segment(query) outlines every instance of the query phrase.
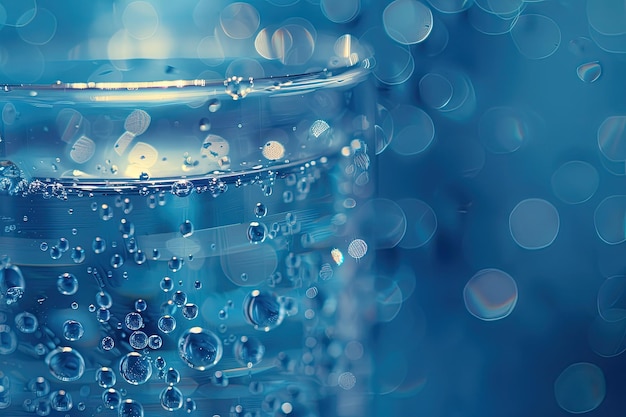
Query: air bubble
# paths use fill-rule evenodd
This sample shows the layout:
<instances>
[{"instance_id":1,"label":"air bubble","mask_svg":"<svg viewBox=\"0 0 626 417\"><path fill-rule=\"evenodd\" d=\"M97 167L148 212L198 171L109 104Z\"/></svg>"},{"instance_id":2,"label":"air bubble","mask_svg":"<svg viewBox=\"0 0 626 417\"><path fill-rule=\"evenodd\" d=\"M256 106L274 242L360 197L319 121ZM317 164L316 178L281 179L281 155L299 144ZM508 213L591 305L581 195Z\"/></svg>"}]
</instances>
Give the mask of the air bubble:
<instances>
[{"instance_id":1,"label":"air bubble","mask_svg":"<svg viewBox=\"0 0 626 417\"><path fill-rule=\"evenodd\" d=\"M50 405L55 411L63 412L71 410L73 405L71 395L64 390L59 390L54 392L50 396Z\"/></svg>"},{"instance_id":2,"label":"air bubble","mask_svg":"<svg viewBox=\"0 0 626 417\"><path fill-rule=\"evenodd\" d=\"M146 348L148 344L148 336L142 331L134 331L129 337L129 344L130 344L132 348L139 350Z\"/></svg>"},{"instance_id":3,"label":"air bubble","mask_svg":"<svg viewBox=\"0 0 626 417\"><path fill-rule=\"evenodd\" d=\"M175 318L169 315L164 315L159 318L158 323L158 327L162 332L167 334L170 333L175 330L176 326L176 322Z\"/></svg>"},{"instance_id":4,"label":"air bubble","mask_svg":"<svg viewBox=\"0 0 626 417\"><path fill-rule=\"evenodd\" d=\"M183 405L183 396L181 392L178 388L172 386L168 386L161 393L159 398L162 406L165 410L172 411L179 410Z\"/></svg>"},{"instance_id":5,"label":"air bubble","mask_svg":"<svg viewBox=\"0 0 626 417\"><path fill-rule=\"evenodd\" d=\"M63 325L63 335L66 340L71 341L76 341L83 337L84 332L84 328L80 322L75 320L66 320Z\"/></svg>"},{"instance_id":6,"label":"air bubble","mask_svg":"<svg viewBox=\"0 0 626 417\"><path fill-rule=\"evenodd\" d=\"M130 352L121 359L120 364L120 374L127 382L133 385L138 385L146 383L150 378L152 374L152 366L148 357L136 352Z\"/></svg>"},{"instance_id":7,"label":"air bubble","mask_svg":"<svg viewBox=\"0 0 626 417\"><path fill-rule=\"evenodd\" d=\"M165 277L161 280L160 285L160 287L163 292L168 292L172 290L174 286L174 284L173 280L169 277Z\"/></svg>"},{"instance_id":8,"label":"air bubble","mask_svg":"<svg viewBox=\"0 0 626 417\"><path fill-rule=\"evenodd\" d=\"M59 292L64 295L74 295L78 290L78 280L73 274L69 273L64 273L58 277L57 282L57 288Z\"/></svg>"},{"instance_id":9,"label":"air bubble","mask_svg":"<svg viewBox=\"0 0 626 417\"><path fill-rule=\"evenodd\" d=\"M111 368L106 367L102 367L96 370L95 379L98 385L103 388L109 388L113 387L116 383L116 376L114 372Z\"/></svg>"},{"instance_id":10,"label":"air bubble","mask_svg":"<svg viewBox=\"0 0 626 417\"><path fill-rule=\"evenodd\" d=\"M245 318L255 329L267 332L281 324L285 316L285 311L284 306L274 294L267 292L262 292L258 290L254 290L246 297L243 303L243 309Z\"/></svg>"},{"instance_id":11,"label":"air bubble","mask_svg":"<svg viewBox=\"0 0 626 417\"><path fill-rule=\"evenodd\" d=\"M183 317L184 317L188 320L192 320L196 318L198 315L199 310L197 305L192 303L189 303L185 304L182 310Z\"/></svg>"},{"instance_id":12,"label":"air bubble","mask_svg":"<svg viewBox=\"0 0 626 417\"><path fill-rule=\"evenodd\" d=\"M85 369L85 363L81 354L77 351L69 347L58 347L50 352L45 358L45 362L48 366L51 374L58 379L66 382L75 381L81 378Z\"/></svg>"},{"instance_id":13,"label":"air bubble","mask_svg":"<svg viewBox=\"0 0 626 417\"><path fill-rule=\"evenodd\" d=\"M103 392L102 396L102 400L105 407L112 410L117 409L120 405L122 401L122 395L116 390L111 388Z\"/></svg>"},{"instance_id":14,"label":"air bubble","mask_svg":"<svg viewBox=\"0 0 626 417\"><path fill-rule=\"evenodd\" d=\"M509 274L497 269L485 269L476 273L467 283L463 291L463 295L466 308L470 314L484 321L490 321L499 320L504 318L511 314L516 305L518 297L518 289L515 281Z\"/></svg>"},{"instance_id":15,"label":"air bubble","mask_svg":"<svg viewBox=\"0 0 626 417\"><path fill-rule=\"evenodd\" d=\"M15 316L15 321L16 327L20 332L28 334L33 333L37 330L38 326L38 321L35 315L31 313L27 312L21 312Z\"/></svg>"},{"instance_id":16,"label":"air bubble","mask_svg":"<svg viewBox=\"0 0 626 417\"><path fill-rule=\"evenodd\" d=\"M248 228L247 232L247 236L249 241L254 244L262 243L266 239L267 233L267 228L264 223L255 222L251 222Z\"/></svg>"},{"instance_id":17,"label":"air bubble","mask_svg":"<svg viewBox=\"0 0 626 417\"><path fill-rule=\"evenodd\" d=\"M158 335L151 335L148 339L148 347L151 349L155 350L161 348L163 343L162 338Z\"/></svg>"},{"instance_id":18,"label":"air bubble","mask_svg":"<svg viewBox=\"0 0 626 417\"><path fill-rule=\"evenodd\" d=\"M189 220L185 220L179 227L179 231L182 236L185 237L189 237L193 235L194 229L193 225Z\"/></svg>"},{"instance_id":19,"label":"air bubble","mask_svg":"<svg viewBox=\"0 0 626 417\"><path fill-rule=\"evenodd\" d=\"M181 359L190 367L198 370L203 371L217 364L221 358L223 349L220 339L213 333L200 327L194 327L185 331L178 340L178 353Z\"/></svg>"},{"instance_id":20,"label":"air bubble","mask_svg":"<svg viewBox=\"0 0 626 417\"><path fill-rule=\"evenodd\" d=\"M139 313L135 312L129 312L125 317L125 324L128 329L133 331L138 330L143 327L143 319L141 315Z\"/></svg>"},{"instance_id":21,"label":"air bubble","mask_svg":"<svg viewBox=\"0 0 626 417\"><path fill-rule=\"evenodd\" d=\"M252 337L241 336L234 345L234 353L235 359L245 366L249 368L260 363L263 358L265 351L264 345L257 339Z\"/></svg>"}]
</instances>

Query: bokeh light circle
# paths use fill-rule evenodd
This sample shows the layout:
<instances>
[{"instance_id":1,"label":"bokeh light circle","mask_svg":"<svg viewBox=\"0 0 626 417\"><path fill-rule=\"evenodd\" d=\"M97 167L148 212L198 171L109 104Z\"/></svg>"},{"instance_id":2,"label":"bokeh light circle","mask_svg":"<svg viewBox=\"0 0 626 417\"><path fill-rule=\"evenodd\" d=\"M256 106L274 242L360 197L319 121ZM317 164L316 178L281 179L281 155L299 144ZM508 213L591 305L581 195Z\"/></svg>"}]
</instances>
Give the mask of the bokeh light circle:
<instances>
[{"instance_id":1,"label":"bokeh light circle","mask_svg":"<svg viewBox=\"0 0 626 417\"><path fill-rule=\"evenodd\" d=\"M599 185L599 175L597 171L591 164L581 161L569 161L559 167L552 176L551 183L554 194L562 201L569 204L577 204L582 203L590 199L595 193Z\"/></svg>"},{"instance_id":2,"label":"bokeh light circle","mask_svg":"<svg viewBox=\"0 0 626 417\"><path fill-rule=\"evenodd\" d=\"M556 238L558 234L560 226L560 217L556 208L549 202L545 200L536 198L532 198L521 201L517 204L511 212L509 218L509 225L510 233L515 242L521 247L525 249L534 250L545 248L551 245Z\"/></svg>"},{"instance_id":3,"label":"bokeh light circle","mask_svg":"<svg viewBox=\"0 0 626 417\"><path fill-rule=\"evenodd\" d=\"M484 269L477 272L466 284L463 291L463 295L465 306L468 312L478 319L486 321L493 321L502 319L510 315L516 305L518 298L518 292L517 285L514 279L505 272L498 269Z\"/></svg>"},{"instance_id":4,"label":"bokeh light circle","mask_svg":"<svg viewBox=\"0 0 626 417\"><path fill-rule=\"evenodd\" d=\"M385 30L388 36L398 43L406 45L414 44L422 42L428 37L432 30L433 24L433 15L430 9L422 3L416 0L395 0L386 7L383 12L383 21Z\"/></svg>"},{"instance_id":5,"label":"bokeh light circle","mask_svg":"<svg viewBox=\"0 0 626 417\"><path fill-rule=\"evenodd\" d=\"M397 202L404 212L406 217L406 231L398 246L407 249L415 249L426 245L431 241L437 230L437 216L431 207L426 203L417 199L402 199Z\"/></svg>"},{"instance_id":6,"label":"bokeh light circle","mask_svg":"<svg viewBox=\"0 0 626 417\"><path fill-rule=\"evenodd\" d=\"M580 362L571 365L561 372L555 381L554 386L554 392L557 403L565 411L576 414L589 412L597 408L602 402L606 394L606 385L604 375L601 369L592 363Z\"/></svg>"},{"instance_id":7,"label":"bokeh light circle","mask_svg":"<svg viewBox=\"0 0 626 417\"><path fill-rule=\"evenodd\" d=\"M544 59L554 54L560 45L561 41L561 32L559 27L554 20L546 16L535 14L520 15L510 32L515 45L520 53L524 56L530 59Z\"/></svg>"},{"instance_id":8,"label":"bokeh light circle","mask_svg":"<svg viewBox=\"0 0 626 417\"><path fill-rule=\"evenodd\" d=\"M390 146L392 150L398 154L406 156L418 154L423 152L430 146L434 139L435 135L435 129L434 124L430 116L424 111L417 107L409 105L401 105L391 111L392 116L396 132Z\"/></svg>"}]
</instances>

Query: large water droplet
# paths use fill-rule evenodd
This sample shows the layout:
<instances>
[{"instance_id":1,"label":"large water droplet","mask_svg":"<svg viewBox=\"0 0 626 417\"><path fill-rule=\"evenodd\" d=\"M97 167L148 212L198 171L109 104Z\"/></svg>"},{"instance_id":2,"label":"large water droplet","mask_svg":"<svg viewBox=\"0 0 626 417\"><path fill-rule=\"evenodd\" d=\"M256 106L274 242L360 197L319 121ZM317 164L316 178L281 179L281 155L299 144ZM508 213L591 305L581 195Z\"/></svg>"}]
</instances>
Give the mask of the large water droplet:
<instances>
[{"instance_id":1,"label":"large water droplet","mask_svg":"<svg viewBox=\"0 0 626 417\"><path fill-rule=\"evenodd\" d=\"M182 408L183 402L183 396L181 392L178 388L172 386L168 386L162 391L159 398L162 406L165 410L172 411Z\"/></svg>"},{"instance_id":2,"label":"large water droplet","mask_svg":"<svg viewBox=\"0 0 626 417\"><path fill-rule=\"evenodd\" d=\"M178 340L178 353L180 357L189 367L203 371L213 366L218 363L222 356L223 350L222 344L220 340L215 334L208 330L198 327L194 327L185 331Z\"/></svg>"},{"instance_id":3,"label":"large water droplet","mask_svg":"<svg viewBox=\"0 0 626 417\"><path fill-rule=\"evenodd\" d=\"M127 382L133 385L138 385L143 384L149 380L152 374L152 366L148 357L136 352L130 352L121 359L120 364L120 374Z\"/></svg>"},{"instance_id":4,"label":"large water droplet","mask_svg":"<svg viewBox=\"0 0 626 417\"><path fill-rule=\"evenodd\" d=\"M50 396L50 405L54 410L58 411L63 412L71 410L72 406L73 406L72 399L69 393L64 390L60 390L53 392Z\"/></svg>"},{"instance_id":5,"label":"large water droplet","mask_svg":"<svg viewBox=\"0 0 626 417\"><path fill-rule=\"evenodd\" d=\"M285 316L285 311L284 307L275 294L267 292L262 292L258 290L254 290L246 297L243 303L243 309L246 320L257 330L268 331L276 327L281 324Z\"/></svg>"},{"instance_id":6,"label":"large water droplet","mask_svg":"<svg viewBox=\"0 0 626 417\"><path fill-rule=\"evenodd\" d=\"M81 378L85 369L85 363L81 354L77 351L69 347L58 347L49 353L45 359L45 361L49 368L51 374L58 379L62 381L74 381Z\"/></svg>"},{"instance_id":7,"label":"large water droplet","mask_svg":"<svg viewBox=\"0 0 626 417\"><path fill-rule=\"evenodd\" d=\"M581 65L577 68L577 74L579 79L584 82L588 83L592 83L596 81L601 75L602 71L602 67L598 61L589 62Z\"/></svg>"}]
</instances>

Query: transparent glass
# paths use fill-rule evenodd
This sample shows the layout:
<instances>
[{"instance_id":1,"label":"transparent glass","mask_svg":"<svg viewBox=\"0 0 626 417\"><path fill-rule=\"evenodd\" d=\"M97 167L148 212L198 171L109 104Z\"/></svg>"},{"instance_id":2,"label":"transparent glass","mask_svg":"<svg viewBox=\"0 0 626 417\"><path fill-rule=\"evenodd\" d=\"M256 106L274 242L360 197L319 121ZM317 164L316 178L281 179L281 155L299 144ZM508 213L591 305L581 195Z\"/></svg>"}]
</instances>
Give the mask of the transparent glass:
<instances>
[{"instance_id":1,"label":"transparent glass","mask_svg":"<svg viewBox=\"0 0 626 417\"><path fill-rule=\"evenodd\" d=\"M5 85L0 175L2 218L0 286L0 355L14 366L2 369L0 407L11 415L56 413L136 416L164 415L182 409L200 415L242 416L281 415L336 415L347 404L357 414L365 405L362 387L368 374L362 342L367 327L359 317L365 306L349 301L360 290L355 280L368 246L359 236L359 223L347 215L356 202L371 195L369 148L373 137L371 87L366 80L368 60L298 75L257 78L232 76L225 79L127 82L67 82ZM343 352L348 344L356 362L345 359Z\"/></svg>"}]
</instances>

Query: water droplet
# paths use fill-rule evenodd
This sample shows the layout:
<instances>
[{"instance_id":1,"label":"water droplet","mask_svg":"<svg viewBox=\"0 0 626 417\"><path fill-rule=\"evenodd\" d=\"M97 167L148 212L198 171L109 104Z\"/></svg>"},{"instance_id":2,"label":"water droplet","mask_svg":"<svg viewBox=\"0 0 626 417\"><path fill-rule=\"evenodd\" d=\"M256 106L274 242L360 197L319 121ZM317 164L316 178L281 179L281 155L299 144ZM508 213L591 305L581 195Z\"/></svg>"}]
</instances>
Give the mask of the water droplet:
<instances>
[{"instance_id":1,"label":"water droplet","mask_svg":"<svg viewBox=\"0 0 626 417\"><path fill-rule=\"evenodd\" d=\"M226 309L220 309L218 313L218 316L220 320L224 320L228 318L228 313Z\"/></svg>"},{"instance_id":2,"label":"water droplet","mask_svg":"<svg viewBox=\"0 0 626 417\"><path fill-rule=\"evenodd\" d=\"M182 307L187 301L187 297L186 293L180 290L179 290L174 293L172 297L172 301L176 304L177 307Z\"/></svg>"},{"instance_id":3,"label":"water droplet","mask_svg":"<svg viewBox=\"0 0 626 417\"><path fill-rule=\"evenodd\" d=\"M68 411L73 407L72 400L70 394L63 390L59 390L52 393L49 399L50 407L57 411ZM37 411L38 415L46 415L48 414L43 414L38 404Z\"/></svg>"},{"instance_id":4,"label":"water droplet","mask_svg":"<svg viewBox=\"0 0 626 417\"><path fill-rule=\"evenodd\" d=\"M197 305L192 303L188 303L186 304L185 304L182 310L183 317L184 317L188 320L192 320L196 318L198 316L198 312L199 310Z\"/></svg>"},{"instance_id":5,"label":"water droplet","mask_svg":"<svg viewBox=\"0 0 626 417\"><path fill-rule=\"evenodd\" d=\"M126 327L130 330L136 330L140 329L143 325L143 319L141 315L139 313L135 312L129 312L125 317L125 323Z\"/></svg>"},{"instance_id":6,"label":"water droplet","mask_svg":"<svg viewBox=\"0 0 626 417\"><path fill-rule=\"evenodd\" d=\"M201 118L199 122L199 130L203 132L209 131L211 127L211 124L208 118Z\"/></svg>"},{"instance_id":7,"label":"water droplet","mask_svg":"<svg viewBox=\"0 0 626 417\"><path fill-rule=\"evenodd\" d=\"M77 310L79 306L79 305L76 301L72 302L70 306L73 310Z\"/></svg>"},{"instance_id":8,"label":"water droplet","mask_svg":"<svg viewBox=\"0 0 626 417\"><path fill-rule=\"evenodd\" d=\"M160 251L157 249L153 249L152 255L152 259L154 260L158 260L160 257Z\"/></svg>"},{"instance_id":9,"label":"water droplet","mask_svg":"<svg viewBox=\"0 0 626 417\"><path fill-rule=\"evenodd\" d=\"M145 348L148 344L148 336L142 331L134 331L129 337L129 344L135 349L136 349L140 350Z\"/></svg>"},{"instance_id":10,"label":"water droplet","mask_svg":"<svg viewBox=\"0 0 626 417\"><path fill-rule=\"evenodd\" d=\"M183 396L181 392L178 388L172 386L168 386L162 391L160 395L160 401L162 406L165 410L172 411L182 408L183 404Z\"/></svg>"},{"instance_id":11,"label":"water droplet","mask_svg":"<svg viewBox=\"0 0 626 417\"><path fill-rule=\"evenodd\" d=\"M64 273L58 277L57 282L57 288L60 293L64 295L74 295L78 290L78 280L73 274L69 273Z\"/></svg>"},{"instance_id":12,"label":"water droplet","mask_svg":"<svg viewBox=\"0 0 626 417\"><path fill-rule=\"evenodd\" d=\"M181 359L190 367L198 370L203 371L213 366L218 363L222 356L223 349L222 344L218 337L214 333L200 327L193 327L185 331L178 340L178 353Z\"/></svg>"},{"instance_id":13,"label":"water droplet","mask_svg":"<svg viewBox=\"0 0 626 417\"><path fill-rule=\"evenodd\" d=\"M161 280L160 284L160 288L165 292L168 292L172 290L174 286L174 284L173 280L169 277L165 277Z\"/></svg>"},{"instance_id":14,"label":"water droplet","mask_svg":"<svg viewBox=\"0 0 626 417\"><path fill-rule=\"evenodd\" d=\"M121 359L120 364L120 374L127 382L133 385L139 385L148 381L152 374L152 366L148 357L136 352L130 352Z\"/></svg>"},{"instance_id":15,"label":"water droplet","mask_svg":"<svg viewBox=\"0 0 626 417\"><path fill-rule=\"evenodd\" d=\"M29 391L34 393L38 397L42 397L47 395L50 391L50 385L49 381L45 378L41 376L32 379L28 382L27 387Z\"/></svg>"},{"instance_id":16,"label":"water droplet","mask_svg":"<svg viewBox=\"0 0 626 417\"><path fill-rule=\"evenodd\" d=\"M200 289L202 288L202 282L198 280L197 279L194 283L194 288L199 290Z\"/></svg>"},{"instance_id":17,"label":"water droplet","mask_svg":"<svg viewBox=\"0 0 626 417\"><path fill-rule=\"evenodd\" d=\"M219 99L215 98L214 99L210 99L208 102L208 110L213 113L217 112L221 107L221 103Z\"/></svg>"},{"instance_id":18,"label":"water droplet","mask_svg":"<svg viewBox=\"0 0 626 417\"><path fill-rule=\"evenodd\" d=\"M102 367L95 371L95 379L98 385L103 388L110 388L114 386L116 382L116 376L114 372L111 368L106 367Z\"/></svg>"},{"instance_id":19,"label":"water droplet","mask_svg":"<svg viewBox=\"0 0 626 417\"><path fill-rule=\"evenodd\" d=\"M49 253L51 258L54 260L56 260L60 259L63 253L57 246L52 246L50 249Z\"/></svg>"},{"instance_id":20,"label":"water droplet","mask_svg":"<svg viewBox=\"0 0 626 417\"><path fill-rule=\"evenodd\" d=\"M101 323L105 323L109 321L110 317L110 311L106 308L101 308L97 310L96 315L97 320Z\"/></svg>"},{"instance_id":21,"label":"water droplet","mask_svg":"<svg viewBox=\"0 0 626 417\"><path fill-rule=\"evenodd\" d=\"M118 412L118 417L144 417L144 413L143 406L138 402L132 399L126 399L119 405Z\"/></svg>"},{"instance_id":22,"label":"water droplet","mask_svg":"<svg viewBox=\"0 0 626 417\"><path fill-rule=\"evenodd\" d=\"M0 295L4 296L6 304L12 304L18 301L23 296L25 289L25 280L19 267L12 265L8 262L4 262L0 270Z\"/></svg>"},{"instance_id":23,"label":"water droplet","mask_svg":"<svg viewBox=\"0 0 626 417\"><path fill-rule=\"evenodd\" d=\"M70 256L74 263L82 263L85 259L85 252L83 248L79 246L73 248L71 252Z\"/></svg>"},{"instance_id":24,"label":"water droplet","mask_svg":"<svg viewBox=\"0 0 626 417\"><path fill-rule=\"evenodd\" d=\"M162 332L167 334L168 333L172 332L176 327L176 322L175 318L169 315L164 315L159 318L158 323L158 327Z\"/></svg>"},{"instance_id":25,"label":"water droplet","mask_svg":"<svg viewBox=\"0 0 626 417\"><path fill-rule=\"evenodd\" d=\"M122 396L116 389L110 388L103 392L102 397L103 402L105 407L112 410L117 409L120 405L122 401Z\"/></svg>"},{"instance_id":26,"label":"water droplet","mask_svg":"<svg viewBox=\"0 0 626 417\"><path fill-rule=\"evenodd\" d=\"M263 203L259 202L255 205L254 209L254 213L256 217L261 218L267 215L267 208Z\"/></svg>"},{"instance_id":27,"label":"water droplet","mask_svg":"<svg viewBox=\"0 0 626 417\"><path fill-rule=\"evenodd\" d=\"M143 299L139 299L135 301L135 310L140 313L146 310L147 308L147 302Z\"/></svg>"},{"instance_id":28,"label":"water droplet","mask_svg":"<svg viewBox=\"0 0 626 417\"><path fill-rule=\"evenodd\" d=\"M184 237L189 237L193 235L194 229L193 225L190 220L185 220L179 227L180 234Z\"/></svg>"},{"instance_id":29,"label":"water droplet","mask_svg":"<svg viewBox=\"0 0 626 417\"><path fill-rule=\"evenodd\" d=\"M169 368L164 377L166 383L171 386L178 384L180 381L180 373L174 368Z\"/></svg>"},{"instance_id":30,"label":"water droplet","mask_svg":"<svg viewBox=\"0 0 626 417\"><path fill-rule=\"evenodd\" d=\"M189 398L187 398L185 402L185 411L189 414L195 411L197 407L196 404L196 403L193 399Z\"/></svg>"},{"instance_id":31,"label":"water droplet","mask_svg":"<svg viewBox=\"0 0 626 417\"><path fill-rule=\"evenodd\" d=\"M234 345L234 353L235 359L245 366L249 368L259 363L263 358L265 351L264 345L257 339L252 337L241 336Z\"/></svg>"},{"instance_id":32,"label":"water droplet","mask_svg":"<svg viewBox=\"0 0 626 417\"><path fill-rule=\"evenodd\" d=\"M113 305L113 301L111 296L106 292L101 290L96 293L96 303L99 307L108 309L109 308Z\"/></svg>"},{"instance_id":33,"label":"water droplet","mask_svg":"<svg viewBox=\"0 0 626 417\"><path fill-rule=\"evenodd\" d=\"M40 250L44 252L48 250L48 246L47 242L42 242L40 245Z\"/></svg>"},{"instance_id":34,"label":"water droplet","mask_svg":"<svg viewBox=\"0 0 626 417\"><path fill-rule=\"evenodd\" d=\"M106 242L103 238L99 237L95 237L92 243L92 249L94 253L99 254L105 251L106 249Z\"/></svg>"},{"instance_id":35,"label":"water droplet","mask_svg":"<svg viewBox=\"0 0 626 417\"><path fill-rule=\"evenodd\" d=\"M246 297L243 303L243 309L246 320L257 330L268 331L276 327L282 323L285 315L285 311L283 303L279 300L275 294L267 292L262 292L258 290L254 290Z\"/></svg>"},{"instance_id":36,"label":"water droplet","mask_svg":"<svg viewBox=\"0 0 626 417\"><path fill-rule=\"evenodd\" d=\"M114 268L116 269L121 267L124 263L124 260L121 255L116 253L117 254L113 254L110 261L110 265Z\"/></svg>"},{"instance_id":37,"label":"water droplet","mask_svg":"<svg viewBox=\"0 0 626 417\"><path fill-rule=\"evenodd\" d=\"M255 222L251 222L248 228L247 233L248 240L252 243L257 244L262 242L265 240L267 233L267 228L264 223Z\"/></svg>"},{"instance_id":38,"label":"water droplet","mask_svg":"<svg viewBox=\"0 0 626 417\"><path fill-rule=\"evenodd\" d=\"M77 351L69 347L58 347L50 352L45 358L45 362L48 366L51 374L58 379L66 382L75 381L81 378L85 369L85 363L81 354Z\"/></svg>"},{"instance_id":39,"label":"water droplet","mask_svg":"<svg viewBox=\"0 0 626 417\"><path fill-rule=\"evenodd\" d=\"M191 181L185 180L180 180L171 185L173 186L171 188L172 193L176 195L176 196L183 197L188 196L193 190L193 184Z\"/></svg>"},{"instance_id":40,"label":"water droplet","mask_svg":"<svg viewBox=\"0 0 626 417\"><path fill-rule=\"evenodd\" d=\"M151 349L155 350L161 348L163 343L162 338L158 335L151 335L148 339L148 347Z\"/></svg>"},{"instance_id":41,"label":"water droplet","mask_svg":"<svg viewBox=\"0 0 626 417\"><path fill-rule=\"evenodd\" d=\"M601 75L602 71L602 67L598 61L589 62L581 65L577 68L577 74L579 79L584 82L588 83L592 83L596 81Z\"/></svg>"},{"instance_id":42,"label":"water droplet","mask_svg":"<svg viewBox=\"0 0 626 417\"><path fill-rule=\"evenodd\" d=\"M66 320L63 325L63 335L66 340L71 341L76 341L80 339L84 334L84 330L82 325L79 321L71 320Z\"/></svg>"},{"instance_id":43,"label":"water droplet","mask_svg":"<svg viewBox=\"0 0 626 417\"><path fill-rule=\"evenodd\" d=\"M38 326L38 321L35 315L31 313L27 312L21 312L15 316L15 321L16 327L20 332L28 334L33 333L37 330Z\"/></svg>"},{"instance_id":44,"label":"water droplet","mask_svg":"<svg viewBox=\"0 0 626 417\"><path fill-rule=\"evenodd\" d=\"M184 264L184 260L175 256L173 256L168 262L168 267L172 272L176 272L180 270Z\"/></svg>"}]
</instances>

